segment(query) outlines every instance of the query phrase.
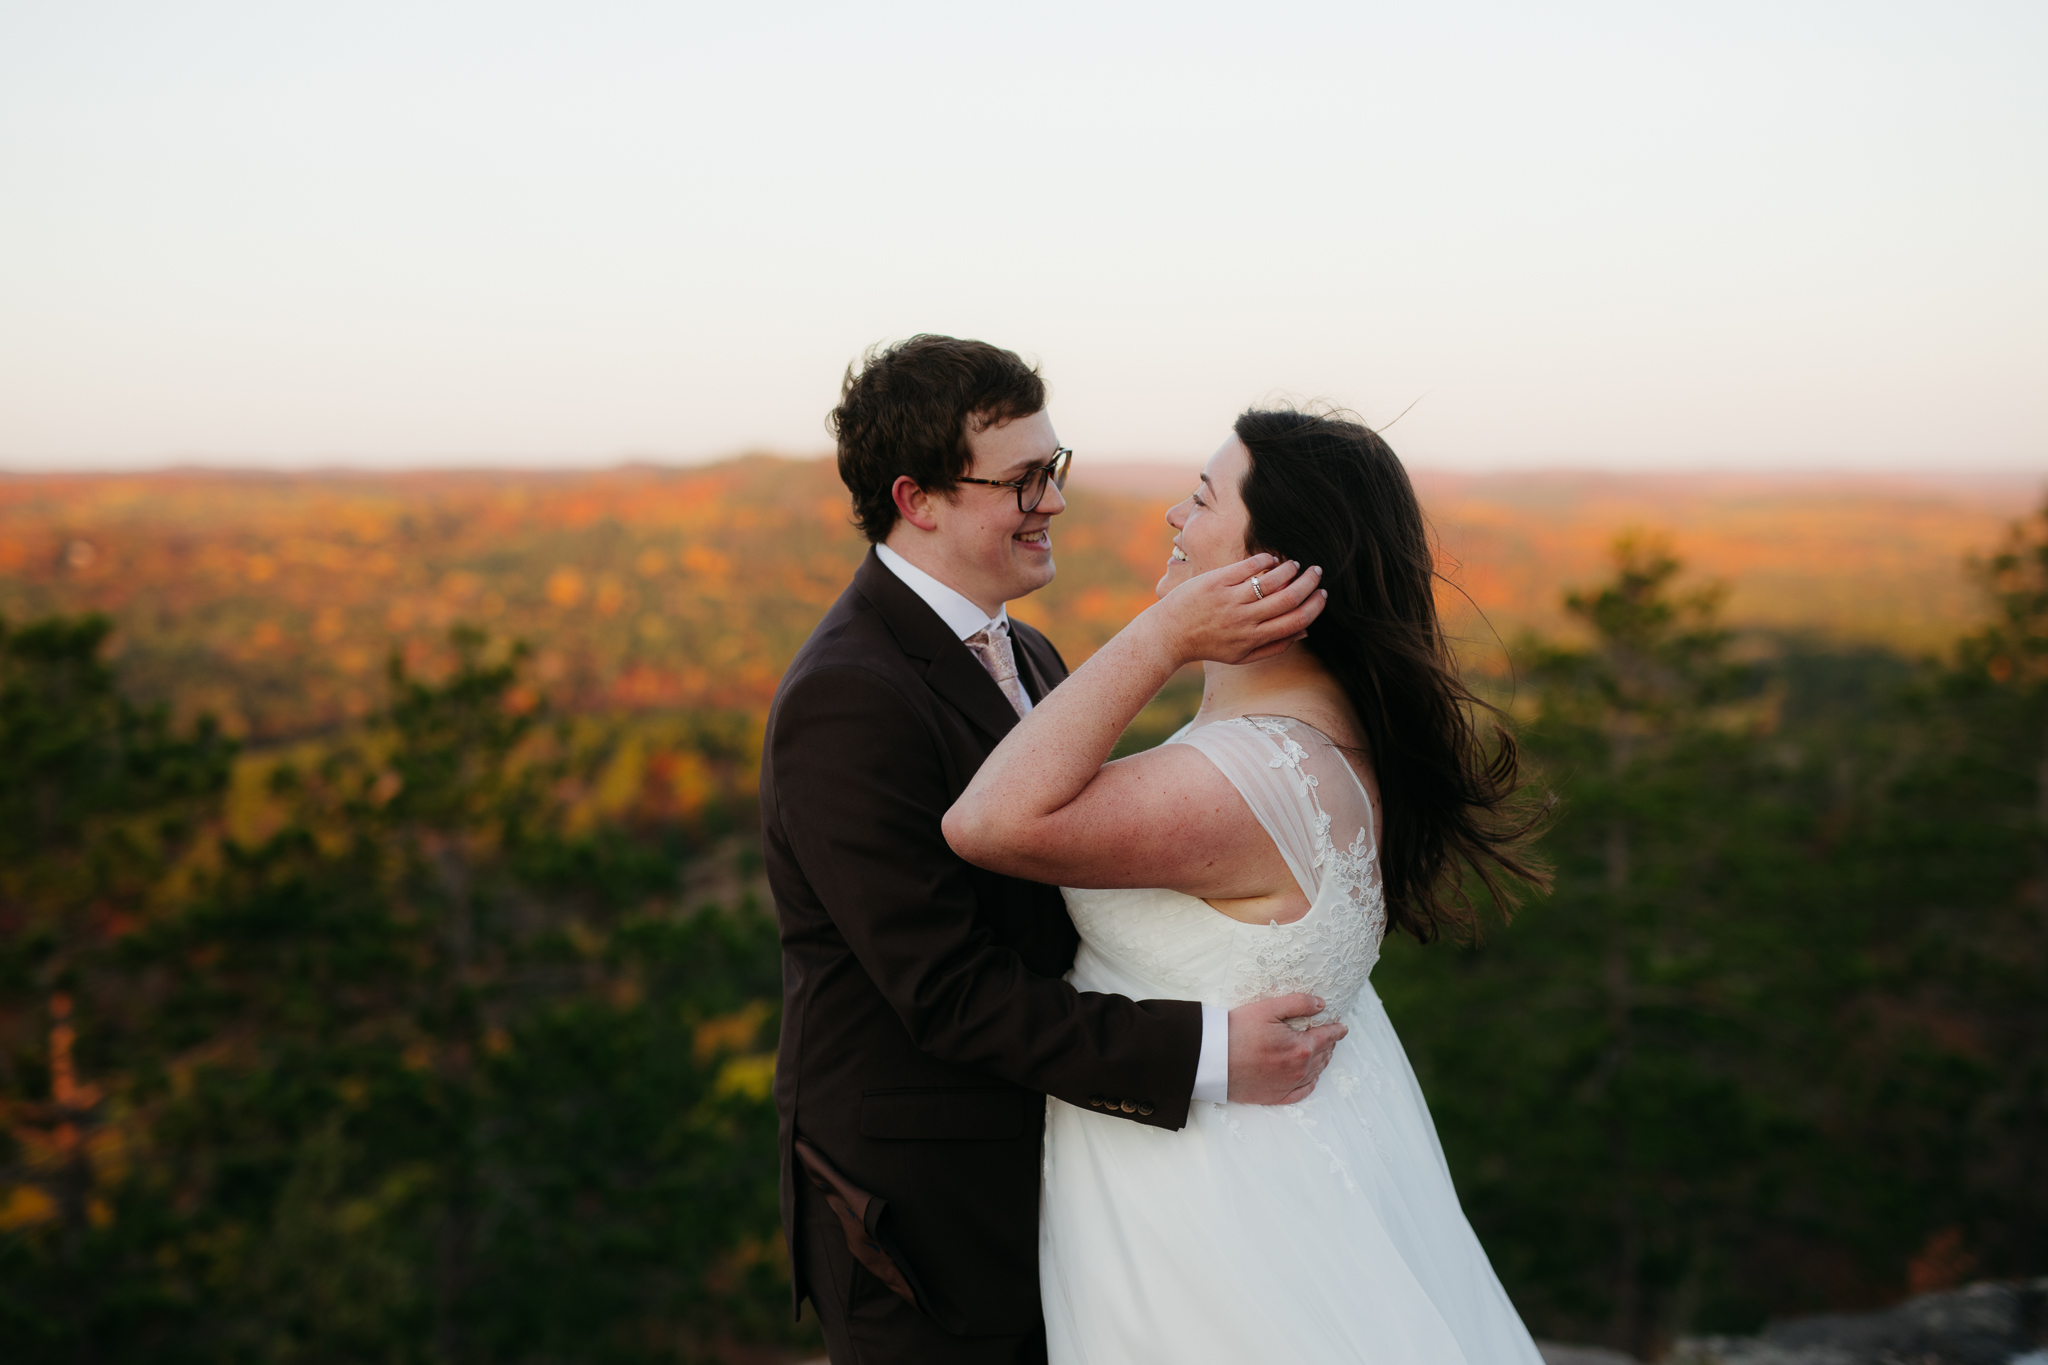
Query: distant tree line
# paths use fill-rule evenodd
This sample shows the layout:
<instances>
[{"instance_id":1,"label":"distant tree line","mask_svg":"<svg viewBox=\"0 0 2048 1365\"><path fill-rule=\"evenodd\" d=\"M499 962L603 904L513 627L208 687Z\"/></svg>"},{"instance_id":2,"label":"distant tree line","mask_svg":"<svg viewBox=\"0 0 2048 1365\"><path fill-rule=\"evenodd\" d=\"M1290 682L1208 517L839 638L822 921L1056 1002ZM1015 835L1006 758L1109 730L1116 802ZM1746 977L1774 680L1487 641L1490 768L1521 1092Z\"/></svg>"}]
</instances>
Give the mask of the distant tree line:
<instances>
[{"instance_id":1,"label":"distant tree line","mask_svg":"<svg viewBox=\"0 0 2048 1365\"><path fill-rule=\"evenodd\" d=\"M680 878L716 837L750 827L743 802L680 824L577 819L568 797L592 760L523 679L524 655L458 630L450 669L429 680L392 663L384 707L363 727L266 769L273 833L237 842L222 814L238 753L216 728L133 705L105 658L105 618L57 617L0 629L0 1332L8 1361L493 1362L735 1360L811 1344L788 1320L768 1086L780 977L773 922L759 905L690 905ZM1751 1329L1768 1314L1882 1302L1912 1290L2048 1267L2048 512L1981 566L1991 617L1943 661L1731 634L1713 588L1684 589L1678 561L1653 539L1624 540L1610 581L1569 597L1587 643L1521 642L1507 704L1538 777L1560 798L1547 842L1557 890L1475 946L1392 944L1375 978L1420 1072L1465 1204L1512 1295L1538 1334L1654 1352L1681 1332Z\"/></svg>"}]
</instances>

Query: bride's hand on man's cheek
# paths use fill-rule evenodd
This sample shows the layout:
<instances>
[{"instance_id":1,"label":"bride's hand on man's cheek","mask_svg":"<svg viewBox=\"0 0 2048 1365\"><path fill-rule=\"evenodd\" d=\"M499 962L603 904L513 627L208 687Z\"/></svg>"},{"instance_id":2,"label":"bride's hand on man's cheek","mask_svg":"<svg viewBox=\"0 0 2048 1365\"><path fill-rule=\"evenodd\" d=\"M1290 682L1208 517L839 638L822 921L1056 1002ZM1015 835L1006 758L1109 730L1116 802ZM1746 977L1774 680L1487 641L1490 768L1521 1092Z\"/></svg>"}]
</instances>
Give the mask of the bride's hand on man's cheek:
<instances>
[{"instance_id":1,"label":"bride's hand on man's cheek","mask_svg":"<svg viewBox=\"0 0 2048 1365\"><path fill-rule=\"evenodd\" d=\"M1157 609L1165 610L1171 642L1182 661L1207 660L1233 664L1253 662L1280 653L1301 636L1321 612L1327 600L1320 568L1262 553L1232 565L1195 576L1168 593Z\"/></svg>"}]
</instances>

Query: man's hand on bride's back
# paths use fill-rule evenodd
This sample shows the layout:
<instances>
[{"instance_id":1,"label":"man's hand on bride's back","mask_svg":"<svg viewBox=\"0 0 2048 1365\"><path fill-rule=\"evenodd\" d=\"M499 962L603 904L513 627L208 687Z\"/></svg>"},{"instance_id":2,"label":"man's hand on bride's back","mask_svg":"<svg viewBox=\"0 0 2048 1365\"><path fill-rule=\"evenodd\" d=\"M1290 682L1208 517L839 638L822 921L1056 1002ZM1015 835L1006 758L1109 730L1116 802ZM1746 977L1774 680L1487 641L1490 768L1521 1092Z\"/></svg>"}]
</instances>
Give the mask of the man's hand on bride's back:
<instances>
[{"instance_id":1,"label":"man's hand on bride's back","mask_svg":"<svg viewBox=\"0 0 2048 1365\"><path fill-rule=\"evenodd\" d=\"M1294 994L1255 1002L1233 1009L1229 1015L1229 1100L1234 1103L1271 1105L1293 1103L1310 1095L1337 1042L1349 1032L1341 1021L1299 1031L1287 1021L1314 1015L1324 1009L1324 1001L1310 994Z\"/></svg>"},{"instance_id":2,"label":"man's hand on bride's back","mask_svg":"<svg viewBox=\"0 0 2048 1365\"><path fill-rule=\"evenodd\" d=\"M1320 588L1321 568L1260 554L1226 567L1200 574L1175 587L1145 614L1154 616L1166 647L1180 663L1207 660L1233 664L1254 662L1282 652L1302 635L1321 612L1328 595Z\"/></svg>"}]
</instances>

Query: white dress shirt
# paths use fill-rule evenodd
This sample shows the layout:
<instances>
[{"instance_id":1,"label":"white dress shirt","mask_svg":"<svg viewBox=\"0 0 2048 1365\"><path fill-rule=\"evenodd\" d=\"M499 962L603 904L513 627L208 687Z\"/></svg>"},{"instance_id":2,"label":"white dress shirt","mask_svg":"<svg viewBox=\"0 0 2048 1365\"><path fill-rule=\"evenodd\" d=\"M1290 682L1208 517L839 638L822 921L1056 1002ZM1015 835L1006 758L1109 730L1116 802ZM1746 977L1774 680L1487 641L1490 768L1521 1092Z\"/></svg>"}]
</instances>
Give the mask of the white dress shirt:
<instances>
[{"instance_id":1,"label":"white dress shirt","mask_svg":"<svg viewBox=\"0 0 2048 1365\"><path fill-rule=\"evenodd\" d=\"M970 599L916 566L884 543L874 546L878 560L923 600L962 641L980 631L1008 621L1006 603L990 618ZM1226 1103L1228 1088L1228 1010L1223 1006L1204 1002L1201 1006L1203 1026L1197 1072L1191 1098L1196 1101ZM1033 704L1027 688L1023 691L1027 715Z\"/></svg>"},{"instance_id":2,"label":"white dress shirt","mask_svg":"<svg viewBox=\"0 0 2048 1365\"><path fill-rule=\"evenodd\" d=\"M921 598L962 641L985 629L992 629L999 624L1008 629L1007 606L1001 605L994 617L986 616L977 604L916 566L884 543L874 546L878 559ZM1034 705L1027 688L1020 688L1027 715ZM1012 635L1013 654L1018 652Z\"/></svg>"}]
</instances>

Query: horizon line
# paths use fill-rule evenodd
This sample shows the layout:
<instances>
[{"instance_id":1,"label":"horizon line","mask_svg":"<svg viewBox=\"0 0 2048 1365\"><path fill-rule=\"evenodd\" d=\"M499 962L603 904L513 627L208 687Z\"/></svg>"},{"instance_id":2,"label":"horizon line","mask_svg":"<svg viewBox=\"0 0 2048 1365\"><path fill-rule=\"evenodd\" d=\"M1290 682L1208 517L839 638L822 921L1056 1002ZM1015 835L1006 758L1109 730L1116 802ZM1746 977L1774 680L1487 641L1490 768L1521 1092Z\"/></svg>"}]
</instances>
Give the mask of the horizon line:
<instances>
[{"instance_id":1,"label":"horizon line","mask_svg":"<svg viewBox=\"0 0 2048 1365\"><path fill-rule=\"evenodd\" d=\"M486 457L384 462L339 456L316 460L257 461L205 456L171 457L156 461L61 464L34 460L17 463L0 456L0 479L177 475L327 477L464 474L592 475L642 469L673 471L704 469L758 458L811 464L833 458L831 451L800 454L764 449L746 449L711 457L627 455L606 459L521 460ZM2037 466L2008 463L1963 464L1931 455L1923 464L1894 461L1850 463L1810 456L1810 461L1775 460L1765 463L1694 461L1656 465L1559 456L1484 460L1402 458L1403 465L1417 475L1480 477L1503 475L1593 475L1623 477L1743 477L1779 480L1824 477L1885 477L2048 481L2048 460ZM1183 471L1194 466L1194 458L1132 454L1089 461L1089 467L1102 470Z\"/></svg>"}]
</instances>

